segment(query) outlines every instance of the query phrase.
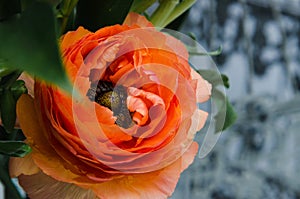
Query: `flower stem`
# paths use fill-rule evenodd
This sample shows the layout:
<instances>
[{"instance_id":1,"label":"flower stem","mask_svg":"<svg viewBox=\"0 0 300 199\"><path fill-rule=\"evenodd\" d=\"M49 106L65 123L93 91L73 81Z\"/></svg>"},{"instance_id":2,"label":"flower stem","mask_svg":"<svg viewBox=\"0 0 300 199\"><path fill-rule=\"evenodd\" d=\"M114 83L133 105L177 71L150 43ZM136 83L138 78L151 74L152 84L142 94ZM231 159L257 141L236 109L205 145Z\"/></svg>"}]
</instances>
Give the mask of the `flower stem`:
<instances>
[{"instance_id":1,"label":"flower stem","mask_svg":"<svg viewBox=\"0 0 300 199\"><path fill-rule=\"evenodd\" d=\"M182 14L192 6L197 0L184 0L179 4L177 5L171 13L172 14L169 14L167 18L162 25L162 27L165 27L166 26Z\"/></svg>"},{"instance_id":2,"label":"flower stem","mask_svg":"<svg viewBox=\"0 0 300 199\"><path fill-rule=\"evenodd\" d=\"M61 34L63 34L66 28L68 21L70 15L77 4L78 2L78 0L65 0L62 2L62 6L60 10L59 17L63 18L62 19L61 28Z\"/></svg>"},{"instance_id":3,"label":"flower stem","mask_svg":"<svg viewBox=\"0 0 300 199\"><path fill-rule=\"evenodd\" d=\"M179 0L163 0L161 1L159 6L152 15L150 19L154 26L159 27L165 27L166 21L169 17L170 15L178 4L179 2Z\"/></svg>"},{"instance_id":4,"label":"flower stem","mask_svg":"<svg viewBox=\"0 0 300 199\"><path fill-rule=\"evenodd\" d=\"M153 4L157 1L155 0L134 0L130 9L131 12L141 13L143 12Z\"/></svg>"}]
</instances>

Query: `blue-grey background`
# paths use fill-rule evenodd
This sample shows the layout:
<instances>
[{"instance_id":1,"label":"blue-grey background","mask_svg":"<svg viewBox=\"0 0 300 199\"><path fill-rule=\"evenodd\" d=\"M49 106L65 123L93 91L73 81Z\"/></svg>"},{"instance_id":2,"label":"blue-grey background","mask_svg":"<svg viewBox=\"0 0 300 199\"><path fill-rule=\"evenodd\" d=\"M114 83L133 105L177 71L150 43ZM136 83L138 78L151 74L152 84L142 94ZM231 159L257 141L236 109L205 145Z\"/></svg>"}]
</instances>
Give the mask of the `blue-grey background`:
<instances>
[{"instance_id":1,"label":"blue-grey background","mask_svg":"<svg viewBox=\"0 0 300 199\"><path fill-rule=\"evenodd\" d=\"M224 0L220 1L214 0L198 0L196 4L191 10L180 32L187 33L191 32L195 34L198 42L208 50L214 50L223 45L223 52L221 56L213 57L220 71L229 77L231 86L227 93L239 116L235 125L223 133L213 151L203 159L196 158L194 162L182 175L172 199L296 199L300 198L300 75L300 0ZM196 138L199 143L204 139L205 130L199 133Z\"/></svg>"}]
</instances>

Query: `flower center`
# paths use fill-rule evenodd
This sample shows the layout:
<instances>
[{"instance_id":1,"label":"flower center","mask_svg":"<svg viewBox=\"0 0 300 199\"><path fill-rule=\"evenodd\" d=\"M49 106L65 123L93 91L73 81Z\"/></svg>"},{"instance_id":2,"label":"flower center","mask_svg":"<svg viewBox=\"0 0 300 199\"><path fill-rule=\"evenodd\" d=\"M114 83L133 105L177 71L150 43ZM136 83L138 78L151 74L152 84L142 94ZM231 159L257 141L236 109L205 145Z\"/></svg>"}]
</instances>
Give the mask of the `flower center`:
<instances>
[{"instance_id":1,"label":"flower center","mask_svg":"<svg viewBox=\"0 0 300 199\"><path fill-rule=\"evenodd\" d=\"M121 127L125 128L129 128L130 127L134 124L132 120L132 116L128 109L127 104L127 93L126 88L120 85L114 87L112 83L107 81L102 81L100 80L97 84L97 85L92 83L90 88L87 93L88 98L92 101L94 101L99 104L108 108L113 111L114 116L117 118L115 123Z\"/></svg>"}]
</instances>

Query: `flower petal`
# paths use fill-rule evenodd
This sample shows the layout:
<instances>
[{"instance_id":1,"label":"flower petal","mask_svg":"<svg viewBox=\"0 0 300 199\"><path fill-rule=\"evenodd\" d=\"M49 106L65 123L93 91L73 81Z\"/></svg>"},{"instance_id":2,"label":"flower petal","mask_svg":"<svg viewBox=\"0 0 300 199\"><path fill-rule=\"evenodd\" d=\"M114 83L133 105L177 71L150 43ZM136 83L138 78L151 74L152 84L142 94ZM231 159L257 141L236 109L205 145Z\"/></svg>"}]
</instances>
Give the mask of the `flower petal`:
<instances>
[{"instance_id":1,"label":"flower petal","mask_svg":"<svg viewBox=\"0 0 300 199\"><path fill-rule=\"evenodd\" d=\"M172 194L175 188L179 178L181 172L189 166L193 161L198 149L198 145L194 142L191 146L182 157L172 164L163 169L156 171L148 173L138 174L132 175L128 175L122 178L95 185L93 189L97 196L104 199L120 199L118 198L127 199L149 199L156 198L154 199L166 198Z\"/></svg>"},{"instance_id":2,"label":"flower petal","mask_svg":"<svg viewBox=\"0 0 300 199\"><path fill-rule=\"evenodd\" d=\"M152 107L159 105L161 105L164 110L165 106L165 105L162 99L158 96L150 92L147 92L143 90L132 87L129 87L128 90L127 106L130 112L134 112L133 119L133 120L137 122L138 125L143 125L147 122L148 118L148 110L149 106L146 105L150 103Z\"/></svg>"},{"instance_id":3,"label":"flower petal","mask_svg":"<svg viewBox=\"0 0 300 199\"><path fill-rule=\"evenodd\" d=\"M208 113L199 109L195 111L195 115L193 115L192 119L193 121L195 117L196 118L198 119L198 125L196 131L198 131L202 129L206 122L208 115Z\"/></svg>"},{"instance_id":4,"label":"flower petal","mask_svg":"<svg viewBox=\"0 0 300 199\"><path fill-rule=\"evenodd\" d=\"M46 135L45 131L49 131L50 135L53 129L45 129L45 126L41 126L42 122L39 120L37 112L32 98L28 95L22 95L19 99L17 103L17 114L20 120L21 127L26 137L28 142L32 148L32 157L37 166L45 173L56 179L61 181L79 184L94 183L94 181L89 179L86 175L87 172L94 173L96 172L85 164L85 171L82 170L83 163L64 148L58 141L52 138L53 143L55 144L55 149L50 145L49 139ZM110 179L110 175L108 174L101 173L101 171L97 171L97 175L101 175L100 179L104 181ZM56 150L61 152L64 156L60 156L56 151ZM62 157L67 158L69 159L63 159Z\"/></svg>"},{"instance_id":5,"label":"flower petal","mask_svg":"<svg viewBox=\"0 0 300 199\"><path fill-rule=\"evenodd\" d=\"M132 12L128 14L123 24L126 25L130 26L137 25L141 27L153 27L152 23L149 22L145 17L133 12Z\"/></svg>"},{"instance_id":6,"label":"flower petal","mask_svg":"<svg viewBox=\"0 0 300 199\"><path fill-rule=\"evenodd\" d=\"M38 173L40 170L36 165L33 160L31 154L29 154L22 158L20 158L14 157L10 158L9 167L10 176L13 177L17 177L22 174L27 175L32 175Z\"/></svg>"},{"instance_id":7,"label":"flower petal","mask_svg":"<svg viewBox=\"0 0 300 199\"><path fill-rule=\"evenodd\" d=\"M65 34L61 39L61 49L66 49L78 41L83 37L88 34L91 33L91 32L87 30L82 27L80 27L75 31L71 31Z\"/></svg>"},{"instance_id":8,"label":"flower petal","mask_svg":"<svg viewBox=\"0 0 300 199\"><path fill-rule=\"evenodd\" d=\"M28 195L31 199L94 199L97 197L96 196L93 191L84 189L77 186L73 184L61 182L54 179L48 176L41 172L38 173L33 175L21 175L19 178L20 185L22 186Z\"/></svg>"},{"instance_id":9,"label":"flower petal","mask_svg":"<svg viewBox=\"0 0 300 199\"><path fill-rule=\"evenodd\" d=\"M197 102L202 103L206 101L210 98L211 94L212 85L202 78L200 74L199 74L194 70L192 68L191 73L191 74L193 81L196 81L196 92Z\"/></svg>"}]
</instances>

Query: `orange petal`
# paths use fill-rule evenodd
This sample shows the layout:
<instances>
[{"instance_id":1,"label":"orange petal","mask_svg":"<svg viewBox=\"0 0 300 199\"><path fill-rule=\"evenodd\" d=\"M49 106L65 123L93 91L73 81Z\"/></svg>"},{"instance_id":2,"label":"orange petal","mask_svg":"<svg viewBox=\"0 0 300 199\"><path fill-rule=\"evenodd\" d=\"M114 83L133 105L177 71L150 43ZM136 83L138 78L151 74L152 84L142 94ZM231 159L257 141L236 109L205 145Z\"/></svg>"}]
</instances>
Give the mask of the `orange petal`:
<instances>
[{"instance_id":1,"label":"orange petal","mask_svg":"<svg viewBox=\"0 0 300 199\"><path fill-rule=\"evenodd\" d=\"M157 95L150 92L149 92L139 89L133 87L129 87L128 90L128 95L136 97L140 97L141 98L145 101L147 100L151 102L151 106L161 105L164 109L165 107L165 105L162 99Z\"/></svg>"},{"instance_id":2,"label":"orange petal","mask_svg":"<svg viewBox=\"0 0 300 199\"><path fill-rule=\"evenodd\" d=\"M200 74L199 74L194 70L192 68L191 73L191 74L193 81L196 81L196 92L197 102L202 103L208 100L211 95L211 93L212 85L202 78Z\"/></svg>"},{"instance_id":3,"label":"orange petal","mask_svg":"<svg viewBox=\"0 0 300 199\"><path fill-rule=\"evenodd\" d=\"M26 137L28 142L32 148L32 157L37 166L45 173L49 175L58 180L73 183L81 184L85 182L89 182L92 183L93 181L89 180L81 171L78 167L82 164L78 159L74 158L72 159L72 163L68 162L56 153L55 149L60 150L63 152L67 153L67 150L59 145L58 144L54 150L47 139L45 134L46 128L40 124L44 124L38 118L38 114L35 108L34 102L32 98L28 95L24 94L19 99L17 103L17 114L19 118L21 127Z\"/></svg>"},{"instance_id":4,"label":"orange petal","mask_svg":"<svg viewBox=\"0 0 300 199\"><path fill-rule=\"evenodd\" d=\"M198 144L195 142L193 142L188 150L185 152L181 158L181 171L183 171L189 167L189 165L191 165L193 163L195 156L198 151Z\"/></svg>"},{"instance_id":5,"label":"orange petal","mask_svg":"<svg viewBox=\"0 0 300 199\"><path fill-rule=\"evenodd\" d=\"M10 158L9 167L10 176L13 177L17 177L22 174L27 175L32 175L38 173L40 170L36 165L33 160L31 154L29 154L22 158L20 158L14 157Z\"/></svg>"},{"instance_id":6,"label":"orange petal","mask_svg":"<svg viewBox=\"0 0 300 199\"><path fill-rule=\"evenodd\" d=\"M137 25L141 27L153 27L152 23L150 22L143 16L133 12L132 12L128 14L123 24L126 25L130 26Z\"/></svg>"},{"instance_id":7,"label":"orange petal","mask_svg":"<svg viewBox=\"0 0 300 199\"><path fill-rule=\"evenodd\" d=\"M140 98L132 96L128 96L127 99L127 106L130 112L134 112L132 119L139 125L143 125L147 122L148 118L148 110L146 104Z\"/></svg>"},{"instance_id":8,"label":"orange petal","mask_svg":"<svg viewBox=\"0 0 300 199\"><path fill-rule=\"evenodd\" d=\"M90 33L91 33L91 32L87 30L82 27L80 27L75 31L71 31L65 34L61 39L61 45L60 45L62 50L66 49L68 48L82 38L86 35Z\"/></svg>"},{"instance_id":9,"label":"orange petal","mask_svg":"<svg viewBox=\"0 0 300 199\"><path fill-rule=\"evenodd\" d=\"M197 110L196 110L194 115L192 116L192 120L194 120L194 118L198 120L198 123L196 131L198 131L202 129L206 122L208 115L208 113L199 109Z\"/></svg>"},{"instance_id":10,"label":"orange petal","mask_svg":"<svg viewBox=\"0 0 300 199\"><path fill-rule=\"evenodd\" d=\"M117 199L121 198L140 199L140 198L147 199L154 199L166 198L169 196L171 196L174 191L179 178L182 171L188 167L193 161L198 149L198 145L194 142L186 153L179 159L172 164L163 169L157 171L146 173L140 174L128 175L122 178L117 179L96 185L92 188L98 197L105 199Z\"/></svg>"},{"instance_id":11,"label":"orange petal","mask_svg":"<svg viewBox=\"0 0 300 199\"><path fill-rule=\"evenodd\" d=\"M138 125L143 125L147 122L148 118L148 111L147 102L148 100L151 104L151 106L161 105L165 109L165 105L162 99L158 96L150 92L143 91L143 90L132 87L128 87L128 92L127 105L130 112L134 112L133 119L133 120L137 122Z\"/></svg>"},{"instance_id":12,"label":"orange petal","mask_svg":"<svg viewBox=\"0 0 300 199\"><path fill-rule=\"evenodd\" d=\"M97 198L93 191L81 188L73 184L61 182L54 179L48 176L41 172L38 173L33 175L21 175L19 178L20 185L22 186L28 195L31 199L74 199L76 198L81 199L93 199Z\"/></svg>"}]
</instances>

